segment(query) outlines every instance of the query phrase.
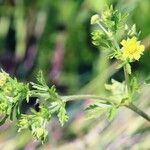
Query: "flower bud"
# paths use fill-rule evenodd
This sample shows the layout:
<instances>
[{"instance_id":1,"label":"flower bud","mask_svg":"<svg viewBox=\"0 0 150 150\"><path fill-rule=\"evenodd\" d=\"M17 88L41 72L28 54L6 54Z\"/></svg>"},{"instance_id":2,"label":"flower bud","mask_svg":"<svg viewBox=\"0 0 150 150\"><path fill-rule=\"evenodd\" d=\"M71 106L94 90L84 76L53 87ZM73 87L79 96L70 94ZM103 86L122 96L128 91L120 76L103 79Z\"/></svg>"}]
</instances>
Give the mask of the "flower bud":
<instances>
[{"instance_id":1,"label":"flower bud","mask_svg":"<svg viewBox=\"0 0 150 150\"><path fill-rule=\"evenodd\" d=\"M99 22L100 18L98 14L96 14L92 16L91 19L91 24L95 24Z\"/></svg>"},{"instance_id":2,"label":"flower bud","mask_svg":"<svg viewBox=\"0 0 150 150\"><path fill-rule=\"evenodd\" d=\"M1 87L6 83L7 79L7 77L5 73L0 73L0 87Z\"/></svg>"}]
</instances>

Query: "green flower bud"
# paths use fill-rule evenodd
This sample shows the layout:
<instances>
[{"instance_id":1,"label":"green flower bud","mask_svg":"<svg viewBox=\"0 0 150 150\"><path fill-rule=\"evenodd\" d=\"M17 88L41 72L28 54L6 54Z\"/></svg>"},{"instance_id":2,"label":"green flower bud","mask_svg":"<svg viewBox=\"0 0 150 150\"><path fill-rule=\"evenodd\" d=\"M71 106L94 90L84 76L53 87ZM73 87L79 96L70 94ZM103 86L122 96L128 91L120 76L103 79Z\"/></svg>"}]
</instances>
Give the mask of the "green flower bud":
<instances>
[{"instance_id":1,"label":"green flower bud","mask_svg":"<svg viewBox=\"0 0 150 150\"><path fill-rule=\"evenodd\" d=\"M38 139L42 141L45 141L46 140L48 135L48 131L44 128L38 127L40 128L36 128L36 129L33 133L34 136Z\"/></svg>"},{"instance_id":2,"label":"green flower bud","mask_svg":"<svg viewBox=\"0 0 150 150\"><path fill-rule=\"evenodd\" d=\"M29 126L29 121L27 117L28 116L22 116L22 117L19 122L18 126L19 126L18 132L19 132L24 129L27 129Z\"/></svg>"},{"instance_id":3,"label":"green flower bud","mask_svg":"<svg viewBox=\"0 0 150 150\"><path fill-rule=\"evenodd\" d=\"M1 102L0 105L0 113L6 113L8 108L8 107L7 103L3 102Z\"/></svg>"},{"instance_id":4,"label":"green flower bud","mask_svg":"<svg viewBox=\"0 0 150 150\"><path fill-rule=\"evenodd\" d=\"M95 24L99 22L100 18L98 14L96 14L92 16L91 19L91 24Z\"/></svg>"},{"instance_id":5,"label":"green flower bud","mask_svg":"<svg viewBox=\"0 0 150 150\"><path fill-rule=\"evenodd\" d=\"M5 73L0 73L0 87L1 87L6 83L7 79L7 77Z\"/></svg>"}]
</instances>

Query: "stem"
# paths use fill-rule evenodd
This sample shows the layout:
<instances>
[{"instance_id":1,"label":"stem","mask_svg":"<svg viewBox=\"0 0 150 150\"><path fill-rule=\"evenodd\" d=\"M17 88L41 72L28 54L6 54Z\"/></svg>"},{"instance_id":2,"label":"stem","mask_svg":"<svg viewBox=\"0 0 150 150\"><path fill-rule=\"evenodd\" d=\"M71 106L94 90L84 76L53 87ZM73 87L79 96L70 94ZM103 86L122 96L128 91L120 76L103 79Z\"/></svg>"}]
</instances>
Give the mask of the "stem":
<instances>
[{"instance_id":1,"label":"stem","mask_svg":"<svg viewBox=\"0 0 150 150\"><path fill-rule=\"evenodd\" d=\"M104 28L106 27L102 27L104 26L99 22L98 24L99 26L104 32L111 40L118 51L120 50L119 44L117 42L115 37L114 36L113 34L111 38L109 34L109 32ZM125 81L127 86L128 94L130 91L129 78L128 74L125 67L123 67L124 71Z\"/></svg>"},{"instance_id":2,"label":"stem","mask_svg":"<svg viewBox=\"0 0 150 150\"><path fill-rule=\"evenodd\" d=\"M114 100L109 99L104 97L93 95L71 95L67 96L61 96L61 99L65 101L63 102L73 101L80 100L84 99L82 100L87 99L94 99L101 100L103 102L107 103L111 103L115 104ZM140 109L133 104L131 103L127 106L126 107L130 109L142 117L148 121L150 121L150 116L148 115Z\"/></svg>"},{"instance_id":3,"label":"stem","mask_svg":"<svg viewBox=\"0 0 150 150\"><path fill-rule=\"evenodd\" d=\"M124 65L123 70L124 70L125 82L127 87L128 95L130 91L129 78L128 74ZM126 88L126 87L125 86L125 88Z\"/></svg>"},{"instance_id":4,"label":"stem","mask_svg":"<svg viewBox=\"0 0 150 150\"><path fill-rule=\"evenodd\" d=\"M130 109L145 119L150 122L150 116L137 107L133 104L131 103L127 106L126 107Z\"/></svg>"},{"instance_id":5,"label":"stem","mask_svg":"<svg viewBox=\"0 0 150 150\"><path fill-rule=\"evenodd\" d=\"M114 101L108 98L103 97L94 95L71 95L67 96L61 96L61 100L62 98L65 102L69 101L80 100L84 99L82 100L87 99L95 99L107 102L108 103L109 103L113 102L114 104Z\"/></svg>"},{"instance_id":6,"label":"stem","mask_svg":"<svg viewBox=\"0 0 150 150\"><path fill-rule=\"evenodd\" d=\"M148 121L150 121L150 116L148 115L133 104L131 103L127 106L125 107L127 107L142 117ZM109 33L105 28L106 27L102 27L104 26L99 22L98 24L99 26L108 37L110 38L117 50L120 50L119 44L117 42L114 36L112 35L111 37ZM125 81L127 88L128 96L130 96L130 90L129 77L125 66L123 67L124 71ZM89 98L93 98L96 99L94 98L100 99L102 98L94 97L96 96L92 97L88 96L90 97L86 96ZM81 98L84 98L84 96L82 97L81 95ZM78 97L77 97L77 98L81 99ZM73 98L75 98L74 96Z\"/></svg>"},{"instance_id":7,"label":"stem","mask_svg":"<svg viewBox=\"0 0 150 150\"><path fill-rule=\"evenodd\" d=\"M113 43L114 45L117 49L117 50L121 50L120 49L119 45L115 39L115 38L112 34L110 37L110 34L100 22L97 23L99 26L108 37Z\"/></svg>"},{"instance_id":8,"label":"stem","mask_svg":"<svg viewBox=\"0 0 150 150\"><path fill-rule=\"evenodd\" d=\"M108 31L104 28L100 22L98 23L97 23L102 30L103 30L105 34L109 37L109 35Z\"/></svg>"}]
</instances>

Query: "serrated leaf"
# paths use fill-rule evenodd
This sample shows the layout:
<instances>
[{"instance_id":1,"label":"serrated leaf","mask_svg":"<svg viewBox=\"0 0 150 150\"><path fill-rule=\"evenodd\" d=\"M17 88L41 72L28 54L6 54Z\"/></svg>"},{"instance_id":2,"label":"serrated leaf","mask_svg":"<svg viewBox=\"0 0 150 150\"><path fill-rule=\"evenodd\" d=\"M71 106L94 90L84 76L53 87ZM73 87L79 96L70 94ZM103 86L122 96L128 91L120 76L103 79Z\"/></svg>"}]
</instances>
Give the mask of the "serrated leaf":
<instances>
[{"instance_id":1,"label":"serrated leaf","mask_svg":"<svg viewBox=\"0 0 150 150\"><path fill-rule=\"evenodd\" d=\"M7 113L2 119L1 121L0 119L0 126L4 124L6 120L9 116Z\"/></svg>"},{"instance_id":2,"label":"serrated leaf","mask_svg":"<svg viewBox=\"0 0 150 150\"><path fill-rule=\"evenodd\" d=\"M96 119L100 117L102 113L106 112L111 106L108 104L109 105L105 104L97 103L95 104L93 104L86 108L86 118L89 119Z\"/></svg>"},{"instance_id":3,"label":"serrated leaf","mask_svg":"<svg viewBox=\"0 0 150 150\"><path fill-rule=\"evenodd\" d=\"M86 119L95 119L99 118L104 111L101 110L103 109L99 107L95 107L94 109L87 110L86 113Z\"/></svg>"},{"instance_id":4,"label":"serrated leaf","mask_svg":"<svg viewBox=\"0 0 150 150\"><path fill-rule=\"evenodd\" d=\"M46 82L43 75L43 72L40 70L37 75L37 81L42 85L46 85Z\"/></svg>"},{"instance_id":5,"label":"serrated leaf","mask_svg":"<svg viewBox=\"0 0 150 150\"><path fill-rule=\"evenodd\" d=\"M130 85L131 93L132 95L139 92L139 86L137 80L135 76L133 76L130 81Z\"/></svg>"},{"instance_id":6,"label":"serrated leaf","mask_svg":"<svg viewBox=\"0 0 150 150\"><path fill-rule=\"evenodd\" d=\"M100 106L97 106L99 105L93 104L89 106L85 109L86 111L94 109Z\"/></svg>"},{"instance_id":7,"label":"serrated leaf","mask_svg":"<svg viewBox=\"0 0 150 150\"><path fill-rule=\"evenodd\" d=\"M128 97L127 88L124 82L122 82L122 83L117 81L113 79L111 80L112 84L105 84L106 91L107 90L111 92L111 94L110 98L114 100L114 103L115 101L118 105L119 104L123 98L127 98Z\"/></svg>"},{"instance_id":8,"label":"serrated leaf","mask_svg":"<svg viewBox=\"0 0 150 150\"><path fill-rule=\"evenodd\" d=\"M21 115L20 110L19 104L17 104L16 107L15 111L16 109L16 118L19 119Z\"/></svg>"},{"instance_id":9,"label":"serrated leaf","mask_svg":"<svg viewBox=\"0 0 150 150\"><path fill-rule=\"evenodd\" d=\"M60 106L58 114L58 117L61 124L62 127L66 121L67 122L69 118L66 111L65 106L66 105L61 105L63 106Z\"/></svg>"},{"instance_id":10,"label":"serrated leaf","mask_svg":"<svg viewBox=\"0 0 150 150\"><path fill-rule=\"evenodd\" d=\"M108 112L108 120L111 121L114 119L117 114L117 108L114 106L112 106Z\"/></svg>"},{"instance_id":11,"label":"serrated leaf","mask_svg":"<svg viewBox=\"0 0 150 150\"><path fill-rule=\"evenodd\" d=\"M102 108L106 108L110 107L110 104L102 103L95 103L90 105L84 110L88 111L89 110L96 109L98 107Z\"/></svg>"}]
</instances>

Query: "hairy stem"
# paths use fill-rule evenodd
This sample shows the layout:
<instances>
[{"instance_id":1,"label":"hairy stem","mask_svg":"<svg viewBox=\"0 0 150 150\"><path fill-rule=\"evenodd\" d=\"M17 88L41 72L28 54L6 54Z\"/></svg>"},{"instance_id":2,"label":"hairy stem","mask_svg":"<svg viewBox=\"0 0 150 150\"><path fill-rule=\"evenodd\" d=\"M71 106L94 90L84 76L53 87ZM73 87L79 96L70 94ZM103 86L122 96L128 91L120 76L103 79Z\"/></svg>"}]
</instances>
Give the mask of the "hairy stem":
<instances>
[{"instance_id":1,"label":"hairy stem","mask_svg":"<svg viewBox=\"0 0 150 150\"><path fill-rule=\"evenodd\" d=\"M150 116L137 107L133 104L131 103L127 106L126 107L130 109L145 119L150 122Z\"/></svg>"},{"instance_id":2,"label":"hairy stem","mask_svg":"<svg viewBox=\"0 0 150 150\"><path fill-rule=\"evenodd\" d=\"M102 31L109 37L109 33L108 32L105 28L106 27L102 27L104 26L99 22L98 24Z\"/></svg>"},{"instance_id":3,"label":"hairy stem","mask_svg":"<svg viewBox=\"0 0 150 150\"><path fill-rule=\"evenodd\" d=\"M61 99L65 101L63 102L74 101L79 100L92 99L99 100L104 103L110 103L117 104L114 102L115 101L108 98L103 97L94 95L70 95L68 96L61 96ZM150 121L150 116L134 105L134 104L131 103L127 106L126 107L130 109L142 117L148 121Z\"/></svg>"},{"instance_id":4,"label":"hairy stem","mask_svg":"<svg viewBox=\"0 0 150 150\"><path fill-rule=\"evenodd\" d=\"M99 100L103 102L112 103L116 103L114 101L108 98L103 97L94 95L70 95L68 96L61 96L61 99L65 101L65 102L70 101L80 100L84 99L82 100L88 99L92 99Z\"/></svg>"},{"instance_id":5,"label":"hairy stem","mask_svg":"<svg viewBox=\"0 0 150 150\"><path fill-rule=\"evenodd\" d=\"M128 74L124 65L123 70L124 70L125 82L127 87L128 95L130 91L129 78Z\"/></svg>"},{"instance_id":6,"label":"hairy stem","mask_svg":"<svg viewBox=\"0 0 150 150\"><path fill-rule=\"evenodd\" d=\"M108 30L106 29L105 28L100 22L98 24L101 29L108 37L112 42L117 49L118 50L120 50L119 44L117 43L116 39L110 30L110 32L106 31Z\"/></svg>"}]
</instances>

